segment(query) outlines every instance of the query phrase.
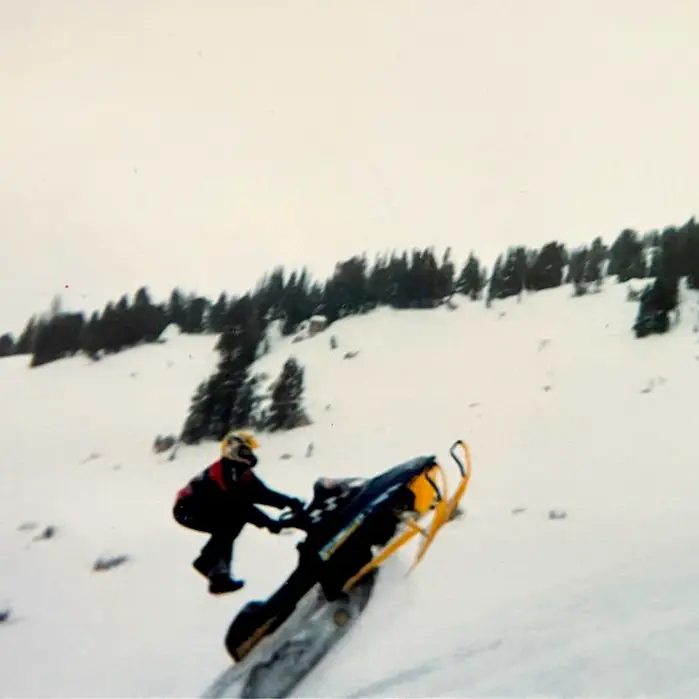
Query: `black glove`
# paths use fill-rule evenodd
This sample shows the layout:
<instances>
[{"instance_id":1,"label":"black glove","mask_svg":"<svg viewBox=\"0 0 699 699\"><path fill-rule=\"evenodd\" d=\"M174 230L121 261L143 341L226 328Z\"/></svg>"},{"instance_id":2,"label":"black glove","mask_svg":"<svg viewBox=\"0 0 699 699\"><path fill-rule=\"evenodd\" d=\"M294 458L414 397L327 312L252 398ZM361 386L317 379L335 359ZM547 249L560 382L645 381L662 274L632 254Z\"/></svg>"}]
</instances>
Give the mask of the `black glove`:
<instances>
[{"instance_id":1,"label":"black glove","mask_svg":"<svg viewBox=\"0 0 699 699\"><path fill-rule=\"evenodd\" d=\"M296 498L290 497L287 501L287 506L296 514L297 514L303 511L306 505L306 503L301 500Z\"/></svg>"},{"instance_id":2,"label":"black glove","mask_svg":"<svg viewBox=\"0 0 699 699\"><path fill-rule=\"evenodd\" d=\"M270 518L265 524L265 527L273 534L279 534L284 526L278 521Z\"/></svg>"}]
</instances>

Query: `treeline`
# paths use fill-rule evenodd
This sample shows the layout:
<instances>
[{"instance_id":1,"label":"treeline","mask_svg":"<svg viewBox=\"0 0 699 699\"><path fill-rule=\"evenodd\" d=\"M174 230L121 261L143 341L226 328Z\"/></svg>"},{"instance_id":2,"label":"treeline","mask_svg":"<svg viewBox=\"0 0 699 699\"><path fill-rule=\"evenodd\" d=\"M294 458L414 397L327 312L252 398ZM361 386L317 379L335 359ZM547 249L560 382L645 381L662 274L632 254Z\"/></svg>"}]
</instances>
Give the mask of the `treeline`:
<instances>
[{"instance_id":1,"label":"treeline","mask_svg":"<svg viewBox=\"0 0 699 699\"><path fill-rule=\"evenodd\" d=\"M235 426L253 426L262 430L288 429L310 422L303 408L304 369L291 356L267 396L259 395L260 377L249 373L254 360L267 351L266 331L270 323L278 322L283 335L292 334L301 322L314 315L324 315L328 324L350 315L366 313L382 305L400 309L437 307L456 293L477 301L483 298L488 306L495 300L572 283L576 296L585 292L588 284L601 284L604 277L614 276L620 281L653 277L669 280L672 287L679 278L686 277L689 288L699 288L699 226L693 218L683 225L640 234L630 229L622 231L610 247L599 236L591 244L570 250L555 240L538 249L515 245L497 257L490 272L474 252L458 269L448 250L438 259L431 248L379 255L370 263L364 254L339 262L326 282L313 281L306 268L287 274L282 266L265 275L252 290L241 296L230 297L223 291L215 302L174 288L167 302L153 303L146 287L139 289L132 302L127 295L87 318L81 313L64 313L57 301L45 316L31 318L17 341L8 333L0 338L0 355L30 354L32 367L80 353L95 359L146 342L157 342L167 326L174 322L184 333L217 333L219 361L214 373L197 387L179 438L187 444L208 438L218 438Z\"/></svg>"},{"instance_id":2,"label":"treeline","mask_svg":"<svg viewBox=\"0 0 699 699\"><path fill-rule=\"evenodd\" d=\"M0 356L21 355L31 355L30 367L39 366L80 352L94 359L146 342L156 342L169 323L177 323L184 332L202 332L206 325L204 321L205 316L212 317L208 310L211 304L207 299L190 294L186 296L177 288L173 291L167 303L153 304L146 286L136 292L132 303L127 295L123 295L118 302L108 302L102 312L94 312L88 319L83 312L62 312L59 298L54 300L51 310L42 316L30 318L18 340L14 341L12 335L6 334L0 338Z\"/></svg>"},{"instance_id":3,"label":"treeline","mask_svg":"<svg viewBox=\"0 0 699 699\"><path fill-rule=\"evenodd\" d=\"M659 276L674 278L686 277L690 288L699 288L699 226L693 218L681 226L641 234L631 229L623 230L609 247L598 237L589 245L570 250L555 240L538 249L515 245L497 257L490 271L474 252L458 269L449 250L439 259L430 248L379 255L371 262L362 254L338 263L332 275L325 282L313 281L306 269L287 274L282 266L264 276L254 288L242 297L230 297L223 291L215 301L174 288L167 302L154 304L146 287L139 289L131 300L127 294L89 317L79 312L62 312L58 304L46 315L32 317L17 340L9 332L0 338L0 356L31 355L31 367L80 353L95 358L157 339L168 325L175 322L184 333L220 333L236 324L231 320L240 313L241 303L255 309L255 333L262 334L270 321L280 320L283 334L291 334L300 322L315 314L323 314L330 323L344 316L367 312L381 305L399 309L436 307L453 294L462 294L476 301L484 297L487 303L527 291L543 290L569 283L579 288L612 275L620 281Z\"/></svg>"},{"instance_id":4,"label":"treeline","mask_svg":"<svg viewBox=\"0 0 699 699\"><path fill-rule=\"evenodd\" d=\"M337 264L333 275L323 286L310 284L305 273L285 281L281 270L277 271L252 294L235 303L224 318L224 328L217 346L221 358L216 371L196 389L180 438L187 444L209 438L220 439L228 429L249 426L262 430L289 429L309 422L303 407L303 369L291 356L273 386L269 410L259 408L270 396L258 395L259 377L250 373L251 364L265 351L264 328L271 320L281 320L283 334L290 334L301 321L315 314L325 315L329 323L348 315L367 312L380 305L402 308L433 308L455 294L463 294L476 301L485 294L487 304L528 290L533 291L557 287L565 283L574 284L575 296L585 293L588 284L600 284L605 276L614 275L621 281L652 276L669 281L669 288L677 285L672 281L686 276L693 287L699 286L699 226L692 220L684 226L642 236L631 230L624 230L609 249L599 237L589 245L568 252L563 244L552 242L537 250L514 246L498 257L490 275L473 252L457 273L449 251L438 261L430 249L377 258L371 268L362 255Z\"/></svg>"}]
</instances>

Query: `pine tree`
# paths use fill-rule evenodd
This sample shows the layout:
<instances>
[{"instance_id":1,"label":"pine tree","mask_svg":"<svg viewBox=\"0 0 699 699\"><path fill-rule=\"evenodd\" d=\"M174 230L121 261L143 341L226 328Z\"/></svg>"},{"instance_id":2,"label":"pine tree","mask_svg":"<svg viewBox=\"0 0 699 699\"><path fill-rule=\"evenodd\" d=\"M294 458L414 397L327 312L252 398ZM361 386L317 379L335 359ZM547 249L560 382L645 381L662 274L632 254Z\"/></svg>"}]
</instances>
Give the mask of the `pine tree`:
<instances>
[{"instance_id":1,"label":"pine tree","mask_svg":"<svg viewBox=\"0 0 699 699\"><path fill-rule=\"evenodd\" d=\"M186 302L180 289L176 287L171 293L169 301L167 305L168 323L176 323L181 329L185 327L187 323L186 314Z\"/></svg>"},{"instance_id":2,"label":"pine tree","mask_svg":"<svg viewBox=\"0 0 699 699\"><path fill-rule=\"evenodd\" d=\"M290 335L295 331L300 323L310 317L314 310L310 297L309 275L305 267L299 275L295 270L290 276L282 297L279 302L284 321L281 329L282 335Z\"/></svg>"},{"instance_id":3,"label":"pine tree","mask_svg":"<svg viewBox=\"0 0 699 699\"><path fill-rule=\"evenodd\" d=\"M190 294L186 300L184 308L183 324L181 327L183 332L189 334L199 334L205 331L205 318L210 307L210 303L207 298Z\"/></svg>"},{"instance_id":4,"label":"pine tree","mask_svg":"<svg viewBox=\"0 0 699 699\"><path fill-rule=\"evenodd\" d=\"M94 360L98 358L100 350L104 349L104 340L102 334L102 326L99 314L96 310L91 316L88 322L83 326L80 341L80 349L89 357Z\"/></svg>"},{"instance_id":5,"label":"pine tree","mask_svg":"<svg viewBox=\"0 0 699 699\"><path fill-rule=\"evenodd\" d=\"M607 255L607 250L601 238L597 237L593 242L587 254L585 265L582 277L582 281L588 284L596 283L601 285L603 274L603 265Z\"/></svg>"},{"instance_id":6,"label":"pine tree","mask_svg":"<svg viewBox=\"0 0 699 699\"><path fill-rule=\"evenodd\" d=\"M503 260L502 255L499 255L496 259L489 281L486 298L486 307L490 308L493 299L501 298L503 286L502 272Z\"/></svg>"},{"instance_id":7,"label":"pine tree","mask_svg":"<svg viewBox=\"0 0 699 699\"><path fill-rule=\"evenodd\" d=\"M533 257L528 276L528 288L535 290L540 290L558 287L562 284L563 278L563 270L565 263L565 250L564 246L554 241L548 243L537 253Z\"/></svg>"},{"instance_id":8,"label":"pine tree","mask_svg":"<svg viewBox=\"0 0 699 699\"><path fill-rule=\"evenodd\" d=\"M133 344L140 342L155 342L167 326L167 313L164 305L153 305L147 287L140 287L136 293L133 304L128 315L133 328Z\"/></svg>"},{"instance_id":9,"label":"pine tree","mask_svg":"<svg viewBox=\"0 0 699 699\"><path fill-rule=\"evenodd\" d=\"M247 366L252 363L257 356L258 346L264 335L264 324L260 319L257 307L250 295L246 295L233 301L226 313L224 324L225 329L219 337L216 348L222 355L234 352L241 354L240 365Z\"/></svg>"},{"instance_id":10,"label":"pine tree","mask_svg":"<svg viewBox=\"0 0 699 699\"><path fill-rule=\"evenodd\" d=\"M258 308L260 316L264 321L272 321L281 318L283 314L282 310L285 288L285 275L284 268L280 266L274 269L270 274L264 276L261 281L257 284L253 293L253 298Z\"/></svg>"},{"instance_id":11,"label":"pine tree","mask_svg":"<svg viewBox=\"0 0 699 699\"><path fill-rule=\"evenodd\" d=\"M210 377L209 379L199 384L191 400L189 412L186 419L181 433L180 440L186 444L195 444L204 438L211 437L210 425L212 409L213 391L213 381Z\"/></svg>"},{"instance_id":12,"label":"pine tree","mask_svg":"<svg viewBox=\"0 0 699 699\"><path fill-rule=\"evenodd\" d=\"M466 261L455 284L455 292L469 296L474 301L479 299L484 285L480 263L478 258L471 251Z\"/></svg>"},{"instance_id":13,"label":"pine tree","mask_svg":"<svg viewBox=\"0 0 699 699\"><path fill-rule=\"evenodd\" d=\"M609 251L609 266L607 271L609 275L618 275L618 282L624 282L634 278L643 278L647 276L647 267L643 244L637 232L631 229L625 229L619 235L612 245Z\"/></svg>"},{"instance_id":14,"label":"pine tree","mask_svg":"<svg viewBox=\"0 0 699 699\"><path fill-rule=\"evenodd\" d=\"M662 275L663 269L663 260L662 249L658 246L651 249L649 257L649 277L658 277Z\"/></svg>"},{"instance_id":15,"label":"pine tree","mask_svg":"<svg viewBox=\"0 0 699 699\"><path fill-rule=\"evenodd\" d=\"M31 354L38 323L36 316L32 316L28 321L24 329L20 335L15 346L15 354L22 355L26 355Z\"/></svg>"},{"instance_id":16,"label":"pine tree","mask_svg":"<svg viewBox=\"0 0 699 699\"><path fill-rule=\"evenodd\" d=\"M5 357L10 356L14 353L15 349L15 345L14 336L10 333L4 333L0 338L0 357Z\"/></svg>"},{"instance_id":17,"label":"pine tree","mask_svg":"<svg viewBox=\"0 0 699 699\"><path fill-rule=\"evenodd\" d=\"M213 304L207 317L205 327L207 332L214 333L216 334L222 332L224 328L225 317L228 306L228 300L225 292L222 292L215 303Z\"/></svg>"},{"instance_id":18,"label":"pine tree","mask_svg":"<svg viewBox=\"0 0 699 699\"><path fill-rule=\"evenodd\" d=\"M324 289L322 301L322 311L330 322L354 314L359 313L369 306L367 264L366 258L362 256L356 256L336 264L333 275L327 282Z\"/></svg>"},{"instance_id":19,"label":"pine tree","mask_svg":"<svg viewBox=\"0 0 699 699\"><path fill-rule=\"evenodd\" d=\"M578 287L583 283L589 252L588 247L581 247L571 251L566 282Z\"/></svg>"},{"instance_id":20,"label":"pine tree","mask_svg":"<svg viewBox=\"0 0 699 699\"><path fill-rule=\"evenodd\" d=\"M386 255L377 255L374 262L373 266L367 275L366 284L366 306L367 310L373 309L380 305L388 304L389 300L388 277L388 261Z\"/></svg>"},{"instance_id":21,"label":"pine tree","mask_svg":"<svg viewBox=\"0 0 699 699\"><path fill-rule=\"evenodd\" d=\"M80 348L80 340L84 323L83 313L59 313L39 321L33 344L30 366L35 367L75 354Z\"/></svg>"},{"instance_id":22,"label":"pine tree","mask_svg":"<svg viewBox=\"0 0 699 699\"><path fill-rule=\"evenodd\" d=\"M266 427L271 430L288 430L308 423L308 419L303 408L302 401L304 389L304 370L293 356L285 362L281 373L275 384L272 394L272 402L270 408Z\"/></svg>"},{"instance_id":23,"label":"pine tree","mask_svg":"<svg viewBox=\"0 0 699 699\"><path fill-rule=\"evenodd\" d=\"M233 406L229 425L229 429L249 427L252 425L253 413L256 406L256 391L258 380L257 376L246 377L239 389Z\"/></svg>"},{"instance_id":24,"label":"pine tree","mask_svg":"<svg viewBox=\"0 0 699 699\"><path fill-rule=\"evenodd\" d=\"M447 248L443 256L438 272L436 288L436 294L437 300L441 300L447 297L451 297L455 290L455 266L451 258L451 248Z\"/></svg>"},{"instance_id":25,"label":"pine tree","mask_svg":"<svg viewBox=\"0 0 699 699\"><path fill-rule=\"evenodd\" d=\"M410 292L408 278L410 266L408 260L408 256L405 250L399 257L396 253L392 253L390 261L387 268L387 279L388 302L393 308L404 309L410 307Z\"/></svg>"},{"instance_id":26,"label":"pine tree","mask_svg":"<svg viewBox=\"0 0 699 699\"><path fill-rule=\"evenodd\" d=\"M238 394L244 384L247 377L247 365L242 359L242 351L239 349L224 353L219 363L210 385L210 397L212 406L209 423L210 435L218 439L222 438L230 428L233 418L233 409L238 398Z\"/></svg>"},{"instance_id":27,"label":"pine tree","mask_svg":"<svg viewBox=\"0 0 699 699\"><path fill-rule=\"evenodd\" d=\"M525 287L527 275L527 257L525 248L520 246L509 248L500 269L500 273L501 285L499 291L498 298L506 298L521 293Z\"/></svg>"}]
</instances>

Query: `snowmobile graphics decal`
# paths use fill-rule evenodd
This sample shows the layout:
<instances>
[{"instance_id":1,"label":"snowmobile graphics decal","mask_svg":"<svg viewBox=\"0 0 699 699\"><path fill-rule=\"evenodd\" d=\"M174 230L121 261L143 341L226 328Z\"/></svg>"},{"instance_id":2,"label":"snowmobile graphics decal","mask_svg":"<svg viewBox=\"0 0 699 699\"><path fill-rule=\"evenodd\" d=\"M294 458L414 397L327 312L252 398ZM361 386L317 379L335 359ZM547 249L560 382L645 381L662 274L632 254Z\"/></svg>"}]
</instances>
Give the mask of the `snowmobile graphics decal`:
<instances>
[{"instance_id":1,"label":"snowmobile graphics decal","mask_svg":"<svg viewBox=\"0 0 699 699\"><path fill-rule=\"evenodd\" d=\"M402 487L402 484L395 484L385 491L372 501L366 509L361 512L351 521L349 525L339 532L320 550L319 555L323 561L327 561L335 552L340 547L377 507L381 503L388 499L391 495Z\"/></svg>"},{"instance_id":2,"label":"snowmobile graphics decal","mask_svg":"<svg viewBox=\"0 0 699 699\"><path fill-rule=\"evenodd\" d=\"M337 496L332 496L322 503L322 507L319 507L311 511L308 516L310 521L314 524L318 524L326 513L337 510L339 506L339 501L348 499L347 498L352 494L350 490Z\"/></svg>"}]
</instances>

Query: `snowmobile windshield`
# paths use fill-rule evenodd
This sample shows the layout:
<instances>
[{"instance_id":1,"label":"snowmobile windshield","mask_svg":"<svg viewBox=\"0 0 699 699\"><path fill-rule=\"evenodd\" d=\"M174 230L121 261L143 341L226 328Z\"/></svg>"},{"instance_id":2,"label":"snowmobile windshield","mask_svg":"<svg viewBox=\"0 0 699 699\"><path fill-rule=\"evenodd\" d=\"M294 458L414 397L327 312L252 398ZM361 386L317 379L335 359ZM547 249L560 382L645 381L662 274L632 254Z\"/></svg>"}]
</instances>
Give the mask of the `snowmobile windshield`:
<instances>
[{"instance_id":1,"label":"snowmobile windshield","mask_svg":"<svg viewBox=\"0 0 699 699\"><path fill-rule=\"evenodd\" d=\"M353 487L361 487L366 482L367 478L322 478L317 480L321 485L327 489L333 489L337 488L344 489L349 489Z\"/></svg>"},{"instance_id":2,"label":"snowmobile windshield","mask_svg":"<svg viewBox=\"0 0 699 699\"><path fill-rule=\"evenodd\" d=\"M330 478L324 477L319 479L315 482L314 489L315 496L322 495L337 495L346 493L353 490L359 490L368 480L364 478Z\"/></svg>"}]
</instances>

